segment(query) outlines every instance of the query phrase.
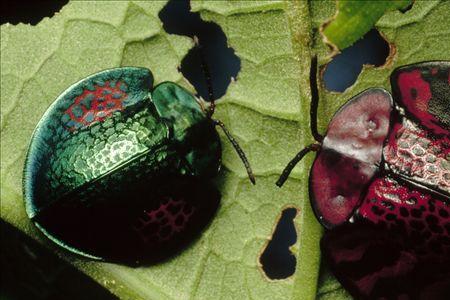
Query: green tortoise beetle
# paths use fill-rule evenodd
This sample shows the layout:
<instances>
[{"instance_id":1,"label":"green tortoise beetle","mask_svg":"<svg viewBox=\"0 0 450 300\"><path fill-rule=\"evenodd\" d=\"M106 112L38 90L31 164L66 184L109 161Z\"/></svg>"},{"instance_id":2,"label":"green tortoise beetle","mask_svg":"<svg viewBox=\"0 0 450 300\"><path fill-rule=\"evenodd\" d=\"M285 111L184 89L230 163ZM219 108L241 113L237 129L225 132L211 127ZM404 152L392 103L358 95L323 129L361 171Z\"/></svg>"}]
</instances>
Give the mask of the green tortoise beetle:
<instances>
[{"instance_id":1,"label":"green tortoise beetle","mask_svg":"<svg viewBox=\"0 0 450 300\"><path fill-rule=\"evenodd\" d=\"M121 67L100 72L83 79L65 90L48 109L38 124L33 134L24 166L23 187L27 214L42 232L54 242L68 250L89 257L99 259L137 262L143 255L150 256L150 261L164 259L174 245L176 239L184 239L183 235L197 231L207 224L195 218L207 218L217 209L217 192L204 184L218 174L221 161L221 143L215 127L220 126L244 163L251 182L256 183L252 171L243 151L222 123L211 118L214 108L214 100L208 107L181 86L171 82L160 83L152 91L153 77L149 69L134 67Z\"/></svg>"}]
</instances>

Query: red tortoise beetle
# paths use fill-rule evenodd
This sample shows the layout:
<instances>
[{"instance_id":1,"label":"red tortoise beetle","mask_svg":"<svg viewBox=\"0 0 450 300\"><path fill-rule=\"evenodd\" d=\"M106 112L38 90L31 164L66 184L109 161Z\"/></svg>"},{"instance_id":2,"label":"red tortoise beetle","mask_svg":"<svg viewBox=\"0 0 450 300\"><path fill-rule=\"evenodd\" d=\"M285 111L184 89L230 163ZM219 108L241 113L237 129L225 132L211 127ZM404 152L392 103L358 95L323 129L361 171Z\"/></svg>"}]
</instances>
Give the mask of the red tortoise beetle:
<instances>
[{"instance_id":1,"label":"red tortoise beetle","mask_svg":"<svg viewBox=\"0 0 450 300\"><path fill-rule=\"evenodd\" d=\"M338 280L356 299L440 299L450 294L450 85L450 61L436 61L420 63L397 68L391 75L392 95L384 89L371 88L352 98L335 113L324 136L319 135L316 122L318 101L318 92L316 84L317 61L314 57L311 68L311 131L317 142L302 149L287 166L276 184L281 187L296 164L310 151L316 151L317 155L310 172L309 188L312 207L320 223L327 229L321 241L321 248L326 262Z\"/></svg>"}]
</instances>

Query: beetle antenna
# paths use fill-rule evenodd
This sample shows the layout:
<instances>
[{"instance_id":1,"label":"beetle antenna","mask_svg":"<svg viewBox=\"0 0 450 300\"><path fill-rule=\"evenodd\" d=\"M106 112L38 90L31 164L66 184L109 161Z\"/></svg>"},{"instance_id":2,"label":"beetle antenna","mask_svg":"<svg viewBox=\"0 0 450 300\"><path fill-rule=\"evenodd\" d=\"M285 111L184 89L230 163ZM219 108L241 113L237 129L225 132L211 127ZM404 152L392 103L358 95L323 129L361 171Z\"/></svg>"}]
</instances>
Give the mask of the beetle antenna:
<instances>
[{"instance_id":1,"label":"beetle antenna","mask_svg":"<svg viewBox=\"0 0 450 300\"><path fill-rule=\"evenodd\" d=\"M313 138L318 142L309 145L302 149L287 165L280 176L276 183L279 188L283 185L289 176L293 169L301 160L306 154L312 151L316 151L320 150L322 141L323 141L324 137L319 133L317 123L317 119L319 99L319 95L317 83L317 56L313 56L311 60L310 75L310 88L311 94L310 117L310 125L311 131Z\"/></svg>"},{"instance_id":2,"label":"beetle antenna","mask_svg":"<svg viewBox=\"0 0 450 300\"><path fill-rule=\"evenodd\" d=\"M215 100L212 82L211 75L207 62L206 62L204 53L202 45L200 45L199 40L197 36L194 36L193 38L195 45L199 51L200 53L200 62L201 66L205 79L208 92L208 100L210 103L207 113L208 117L212 116L215 110Z\"/></svg>"},{"instance_id":3,"label":"beetle antenna","mask_svg":"<svg viewBox=\"0 0 450 300\"><path fill-rule=\"evenodd\" d=\"M256 183L254 175L249 162L244 152L235 139L225 126L222 121L218 120L212 119L212 116L215 110L215 101L211 76L211 74L205 59L203 50L201 45L200 45L198 37L194 35L194 43L198 48L200 52L201 65L205 78L208 90L208 94L210 105L207 112L207 116L212 120L215 125L221 127L221 128L234 148L244 165L247 172L249 178L253 185Z\"/></svg>"},{"instance_id":4,"label":"beetle antenna","mask_svg":"<svg viewBox=\"0 0 450 300\"><path fill-rule=\"evenodd\" d=\"M316 151L320 150L321 146L321 145L317 143L314 143L309 145L304 148L299 152L297 154L287 165L280 176L276 183L277 186L280 187L284 184L293 169L304 156L308 153L312 151Z\"/></svg>"},{"instance_id":5,"label":"beetle antenna","mask_svg":"<svg viewBox=\"0 0 450 300\"><path fill-rule=\"evenodd\" d=\"M255 177L252 170L249 162L244 152L238 143L225 126L220 120L215 120L213 119L214 124L220 127L223 131L234 148L244 165L247 172L249 178L253 185L254 183L255 185Z\"/></svg>"},{"instance_id":6,"label":"beetle antenna","mask_svg":"<svg viewBox=\"0 0 450 300\"><path fill-rule=\"evenodd\" d=\"M311 104L310 109L310 124L312 135L317 142L321 143L324 137L319 133L317 123L317 116L319 100L319 95L317 83L317 56L315 56L311 59L310 78Z\"/></svg>"}]
</instances>

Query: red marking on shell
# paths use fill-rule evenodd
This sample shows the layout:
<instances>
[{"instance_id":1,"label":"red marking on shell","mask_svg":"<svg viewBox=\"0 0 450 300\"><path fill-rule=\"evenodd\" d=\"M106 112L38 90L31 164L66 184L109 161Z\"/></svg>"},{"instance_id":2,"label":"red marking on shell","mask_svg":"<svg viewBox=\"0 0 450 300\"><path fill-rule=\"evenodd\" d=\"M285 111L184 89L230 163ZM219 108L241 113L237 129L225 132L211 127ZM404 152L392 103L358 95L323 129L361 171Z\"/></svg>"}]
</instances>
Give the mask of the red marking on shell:
<instances>
[{"instance_id":1,"label":"red marking on shell","mask_svg":"<svg viewBox=\"0 0 450 300\"><path fill-rule=\"evenodd\" d=\"M441 135L447 135L448 131L440 126L440 121L436 119L430 111L429 104L433 96L431 88L429 83L423 79L421 70L418 69L410 71L405 71L398 74L397 82L400 92L401 101L408 111L412 114L425 126L430 129L435 133ZM437 68L436 71L431 70L430 75L434 76L438 74ZM450 78L449 83L450 85Z\"/></svg>"},{"instance_id":2,"label":"red marking on shell","mask_svg":"<svg viewBox=\"0 0 450 300\"><path fill-rule=\"evenodd\" d=\"M323 149L319 153L312 167L310 184L313 194L313 207L320 221L325 227L330 228L348 220L356 207L360 203L361 196L368 183L376 171L376 167L341 154L331 150Z\"/></svg>"},{"instance_id":3,"label":"red marking on shell","mask_svg":"<svg viewBox=\"0 0 450 300\"><path fill-rule=\"evenodd\" d=\"M431 98L431 92L429 83L422 79L420 70L415 70L413 71L400 73L398 77L398 83L403 101L408 108L412 111L416 112L420 116L421 116L428 111L428 102ZM408 104L416 102L415 105Z\"/></svg>"},{"instance_id":4,"label":"red marking on shell","mask_svg":"<svg viewBox=\"0 0 450 300\"><path fill-rule=\"evenodd\" d=\"M75 98L74 103L64 112L69 115L71 120L81 125L80 127L88 126L93 123L98 121L102 121L116 111L123 110L123 101L127 98L127 94L120 88L126 84L118 80L112 87L109 81L106 81L103 86L95 85L93 91L85 89L82 94ZM75 115L74 110L79 109L82 113L78 116ZM85 102L89 97L93 98L89 102L89 106L87 107ZM77 126L71 126L68 130L74 130L79 129Z\"/></svg>"},{"instance_id":5,"label":"red marking on shell","mask_svg":"<svg viewBox=\"0 0 450 300\"><path fill-rule=\"evenodd\" d=\"M376 224L381 223L386 224L388 229L399 228L404 231L413 243L412 247L416 255L421 256L431 256L438 260L442 258L442 253L450 254L450 232L446 229L450 224L450 208L445 199L431 194L421 189L407 186L389 178L376 178L369 188L366 196L358 211L358 216Z\"/></svg>"},{"instance_id":6,"label":"red marking on shell","mask_svg":"<svg viewBox=\"0 0 450 300\"><path fill-rule=\"evenodd\" d=\"M427 132L408 119L403 119L402 123L396 123L391 132L387 144L384 149L384 157L389 166L392 170L408 177L413 180L445 192L450 194L450 137L446 136L436 139Z\"/></svg>"},{"instance_id":7,"label":"red marking on shell","mask_svg":"<svg viewBox=\"0 0 450 300\"><path fill-rule=\"evenodd\" d=\"M167 241L173 238L174 235L183 231L188 223L190 218L196 209L188 205L184 199L177 200L171 199L166 199L166 203L162 203L158 208L150 211L146 211L139 219L138 224L135 229L143 241L147 243L159 243Z\"/></svg>"}]
</instances>

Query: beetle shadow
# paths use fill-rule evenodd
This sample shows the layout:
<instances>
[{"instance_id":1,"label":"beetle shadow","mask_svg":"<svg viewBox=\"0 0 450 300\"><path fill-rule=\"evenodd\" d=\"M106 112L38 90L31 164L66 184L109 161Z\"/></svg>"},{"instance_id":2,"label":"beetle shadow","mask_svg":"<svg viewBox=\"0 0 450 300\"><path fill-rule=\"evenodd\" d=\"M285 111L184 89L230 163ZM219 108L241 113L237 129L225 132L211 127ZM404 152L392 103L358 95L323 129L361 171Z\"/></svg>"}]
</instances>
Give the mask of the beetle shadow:
<instances>
[{"instance_id":1,"label":"beetle shadow","mask_svg":"<svg viewBox=\"0 0 450 300\"><path fill-rule=\"evenodd\" d=\"M171 175L164 175L153 179L142 180L118 193L112 193L103 197L107 201L97 201L91 205L73 205L79 201L62 200L43 211L34 221L47 230L51 235L69 247L100 258L106 261L133 266L153 265L168 260L187 248L191 243L197 239L215 215L220 203L220 194L214 185L206 180L189 176Z\"/></svg>"},{"instance_id":2,"label":"beetle shadow","mask_svg":"<svg viewBox=\"0 0 450 300\"><path fill-rule=\"evenodd\" d=\"M55 300L59 299L70 300L90 299L103 300L118 300L120 299L112 294L100 284L79 270L50 251L43 245L17 228L3 220L0 220L0 232L2 247L0 254L0 267L1 271L0 290L0 299L19 300L28 300L32 299L47 300Z\"/></svg>"}]
</instances>

